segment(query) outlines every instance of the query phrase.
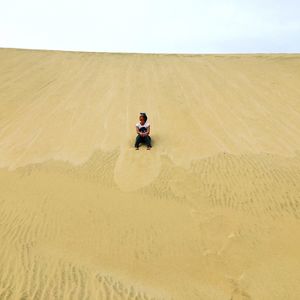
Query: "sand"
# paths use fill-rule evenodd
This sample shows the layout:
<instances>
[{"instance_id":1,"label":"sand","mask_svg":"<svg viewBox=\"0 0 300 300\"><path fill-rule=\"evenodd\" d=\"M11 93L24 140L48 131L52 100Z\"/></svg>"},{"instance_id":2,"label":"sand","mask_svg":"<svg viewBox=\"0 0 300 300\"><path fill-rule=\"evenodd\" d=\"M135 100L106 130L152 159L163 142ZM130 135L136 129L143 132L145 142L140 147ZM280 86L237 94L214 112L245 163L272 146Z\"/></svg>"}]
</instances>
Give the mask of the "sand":
<instances>
[{"instance_id":1,"label":"sand","mask_svg":"<svg viewBox=\"0 0 300 300\"><path fill-rule=\"evenodd\" d=\"M168 55L74 52L0 49L0 299L126 299L130 300L171 299L234 299L300 299L300 55ZM145 111L149 115L153 148L148 152L144 146L137 152L133 146L138 113Z\"/></svg>"}]
</instances>

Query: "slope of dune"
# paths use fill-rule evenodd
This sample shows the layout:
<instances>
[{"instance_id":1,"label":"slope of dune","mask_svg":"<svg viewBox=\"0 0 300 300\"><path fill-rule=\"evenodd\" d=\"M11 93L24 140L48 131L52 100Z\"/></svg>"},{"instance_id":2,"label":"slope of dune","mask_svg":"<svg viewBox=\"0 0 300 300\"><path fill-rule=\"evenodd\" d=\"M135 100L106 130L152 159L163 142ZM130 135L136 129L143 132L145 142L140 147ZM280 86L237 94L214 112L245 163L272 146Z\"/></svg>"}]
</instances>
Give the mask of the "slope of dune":
<instances>
[{"instance_id":1,"label":"slope of dune","mask_svg":"<svg viewBox=\"0 0 300 300\"><path fill-rule=\"evenodd\" d=\"M300 55L174 55L94 53L8 49L0 49L0 299L122 299L139 300L162 299L186 300L203 299L300 299ZM143 147L137 152L133 147L137 117L142 110L149 114L153 147L149 152Z\"/></svg>"}]
</instances>

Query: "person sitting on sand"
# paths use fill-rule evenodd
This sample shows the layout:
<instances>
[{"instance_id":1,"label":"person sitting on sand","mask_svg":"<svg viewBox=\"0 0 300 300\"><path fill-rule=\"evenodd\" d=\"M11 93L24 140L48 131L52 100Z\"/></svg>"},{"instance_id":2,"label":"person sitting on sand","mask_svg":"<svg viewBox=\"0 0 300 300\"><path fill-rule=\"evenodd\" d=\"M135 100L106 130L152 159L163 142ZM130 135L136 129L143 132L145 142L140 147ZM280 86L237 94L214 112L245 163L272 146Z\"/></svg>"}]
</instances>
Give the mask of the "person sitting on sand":
<instances>
[{"instance_id":1,"label":"person sitting on sand","mask_svg":"<svg viewBox=\"0 0 300 300\"><path fill-rule=\"evenodd\" d=\"M140 149L139 148L140 143L145 143L147 146L147 150L150 150L151 147L150 126L149 122L147 122L147 117L146 113L140 113L139 120L140 122L136 124L136 131L138 135L137 134L135 145L136 150Z\"/></svg>"}]
</instances>

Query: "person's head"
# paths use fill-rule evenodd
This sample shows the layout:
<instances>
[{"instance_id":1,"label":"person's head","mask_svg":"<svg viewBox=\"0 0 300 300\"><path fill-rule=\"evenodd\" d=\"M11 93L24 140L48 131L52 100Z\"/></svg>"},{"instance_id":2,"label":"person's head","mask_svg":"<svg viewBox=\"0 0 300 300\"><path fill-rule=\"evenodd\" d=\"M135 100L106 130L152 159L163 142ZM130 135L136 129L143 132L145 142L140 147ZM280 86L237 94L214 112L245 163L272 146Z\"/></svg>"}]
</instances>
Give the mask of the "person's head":
<instances>
[{"instance_id":1,"label":"person's head","mask_svg":"<svg viewBox=\"0 0 300 300\"><path fill-rule=\"evenodd\" d=\"M140 113L139 119L141 124L143 125L147 120L147 116L146 113Z\"/></svg>"}]
</instances>

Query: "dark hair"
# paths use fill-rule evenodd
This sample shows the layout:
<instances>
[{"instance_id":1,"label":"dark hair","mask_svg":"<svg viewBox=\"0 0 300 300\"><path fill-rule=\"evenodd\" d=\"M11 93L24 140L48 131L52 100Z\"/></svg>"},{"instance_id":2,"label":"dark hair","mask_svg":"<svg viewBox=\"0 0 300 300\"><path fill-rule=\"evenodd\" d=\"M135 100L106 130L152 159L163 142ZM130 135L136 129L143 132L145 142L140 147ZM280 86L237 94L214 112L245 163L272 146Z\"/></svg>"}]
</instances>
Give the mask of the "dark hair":
<instances>
[{"instance_id":1,"label":"dark hair","mask_svg":"<svg viewBox=\"0 0 300 300\"><path fill-rule=\"evenodd\" d=\"M140 115L140 116L144 117L146 123L147 120L147 116L146 113L141 112Z\"/></svg>"}]
</instances>

